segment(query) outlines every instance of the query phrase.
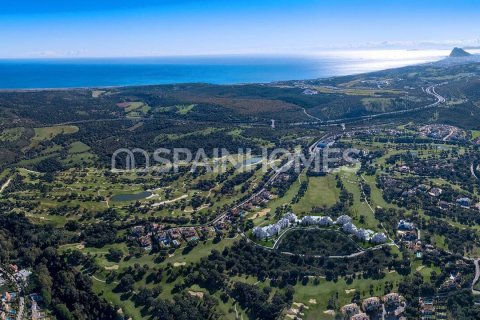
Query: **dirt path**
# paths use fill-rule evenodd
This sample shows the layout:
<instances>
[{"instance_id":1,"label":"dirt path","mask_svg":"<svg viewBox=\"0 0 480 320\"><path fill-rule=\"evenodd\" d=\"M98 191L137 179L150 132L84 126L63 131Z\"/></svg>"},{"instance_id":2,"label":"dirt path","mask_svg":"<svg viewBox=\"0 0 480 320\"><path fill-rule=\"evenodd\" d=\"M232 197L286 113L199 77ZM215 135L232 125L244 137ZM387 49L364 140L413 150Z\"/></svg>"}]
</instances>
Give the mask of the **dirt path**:
<instances>
[{"instance_id":1,"label":"dirt path","mask_svg":"<svg viewBox=\"0 0 480 320\"><path fill-rule=\"evenodd\" d=\"M0 189L0 194L9 186L12 180L10 177L2 186Z\"/></svg>"},{"instance_id":2,"label":"dirt path","mask_svg":"<svg viewBox=\"0 0 480 320\"><path fill-rule=\"evenodd\" d=\"M165 204L171 203L188 197L188 195L186 194L183 195L177 198L170 200L166 200L161 202L155 203L151 206L155 207L158 206Z\"/></svg>"},{"instance_id":3,"label":"dirt path","mask_svg":"<svg viewBox=\"0 0 480 320\"><path fill-rule=\"evenodd\" d=\"M104 280L102 280L93 275L91 277L95 280L99 282L106 283L106 281ZM118 281L113 281L112 283L116 284L120 283Z\"/></svg>"}]
</instances>

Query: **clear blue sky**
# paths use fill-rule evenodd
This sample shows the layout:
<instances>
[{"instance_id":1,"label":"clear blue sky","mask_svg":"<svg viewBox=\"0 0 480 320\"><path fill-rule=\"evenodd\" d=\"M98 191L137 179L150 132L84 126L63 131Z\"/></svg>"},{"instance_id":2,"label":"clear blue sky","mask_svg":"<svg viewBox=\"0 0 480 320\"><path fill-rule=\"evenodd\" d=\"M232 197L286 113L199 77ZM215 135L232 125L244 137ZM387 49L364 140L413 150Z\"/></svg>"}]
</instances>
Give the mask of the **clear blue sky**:
<instances>
[{"instance_id":1,"label":"clear blue sky","mask_svg":"<svg viewBox=\"0 0 480 320\"><path fill-rule=\"evenodd\" d=\"M188 55L235 53L305 53L332 48L380 46L382 42L387 41L397 46L416 47L427 41L431 45L479 45L480 31L480 4L478 0L453 0L449 1L413 0L392 1L388 0L336 0L324 1L302 0L147 0L30 0L14 0L0 4L0 57L135 56Z\"/></svg>"}]
</instances>

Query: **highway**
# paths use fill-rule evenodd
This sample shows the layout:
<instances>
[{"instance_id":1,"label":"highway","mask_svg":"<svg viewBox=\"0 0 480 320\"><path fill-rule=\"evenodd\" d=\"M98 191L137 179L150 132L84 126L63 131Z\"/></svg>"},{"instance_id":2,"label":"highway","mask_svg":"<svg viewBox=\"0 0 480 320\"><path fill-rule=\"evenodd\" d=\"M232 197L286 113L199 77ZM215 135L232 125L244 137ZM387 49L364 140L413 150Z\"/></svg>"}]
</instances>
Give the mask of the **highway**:
<instances>
[{"instance_id":1,"label":"highway","mask_svg":"<svg viewBox=\"0 0 480 320\"><path fill-rule=\"evenodd\" d=\"M436 87L447 84L449 82L445 82L436 85L432 85L428 87L424 90L428 95L432 96L438 100L433 103L424 106L408 109L387 112L370 115L356 117L335 119L329 120L322 120L307 113L307 112L304 108L303 111L307 116L311 118L317 119L320 121L310 122L306 122L296 123L293 125L306 124L324 124L328 125L329 124L355 122L361 120L367 120L375 118L382 117L390 115L405 114L405 113L414 112L435 107L441 104L446 102L446 99L435 91Z\"/></svg>"},{"instance_id":2,"label":"highway","mask_svg":"<svg viewBox=\"0 0 480 320\"><path fill-rule=\"evenodd\" d=\"M256 197L260 196L266 190L266 186L272 184L281 173L287 171L290 167L293 164L294 160L289 160L273 174L265 184L265 187L264 187L250 196L246 199L222 213L209 223L209 225L215 224L225 218L231 210L239 208L250 201ZM331 133L327 133L313 143L309 148L309 155L312 155L315 151L316 146L324 139L328 137Z\"/></svg>"}]
</instances>

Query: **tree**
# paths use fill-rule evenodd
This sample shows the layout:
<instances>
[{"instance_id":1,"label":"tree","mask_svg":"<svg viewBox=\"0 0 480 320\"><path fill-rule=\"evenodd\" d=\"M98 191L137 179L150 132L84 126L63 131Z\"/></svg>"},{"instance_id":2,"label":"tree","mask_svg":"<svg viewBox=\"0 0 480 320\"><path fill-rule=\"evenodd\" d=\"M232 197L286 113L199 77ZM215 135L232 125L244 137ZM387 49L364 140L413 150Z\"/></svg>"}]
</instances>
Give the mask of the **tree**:
<instances>
[{"instance_id":1,"label":"tree","mask_svg":"<svg viewBox=\"0 0 480 320\"><path fill-rule=\"evenodd\" d=\"M110 248L108 251L107 258L109 261L118 262L122 259L123 255L123 251L117 248Z\"/></svg>"},{"instance_id":2,"label":"tree","mask_svg":"<svg viewBox=\"0 0 480 320\"><path fill-rule=\"evenodd\" d=\"M70 311L65 304L59 304L55 305L55 314L58 320L74 320L74 318Z\"/></svg>"},{"instance_id":3,"label":"tree","mask_svg":"<svg viewBox=\"0 0 480 320\"><path fill-rule=\"evenodd\" d=\"M121 291L128 292L133 290L133 286L135 283L135 281L132 275L130 274L125 274L125 276L124 274L120 280L119 287L119 288Z\"/></svg>"}]
</instances>

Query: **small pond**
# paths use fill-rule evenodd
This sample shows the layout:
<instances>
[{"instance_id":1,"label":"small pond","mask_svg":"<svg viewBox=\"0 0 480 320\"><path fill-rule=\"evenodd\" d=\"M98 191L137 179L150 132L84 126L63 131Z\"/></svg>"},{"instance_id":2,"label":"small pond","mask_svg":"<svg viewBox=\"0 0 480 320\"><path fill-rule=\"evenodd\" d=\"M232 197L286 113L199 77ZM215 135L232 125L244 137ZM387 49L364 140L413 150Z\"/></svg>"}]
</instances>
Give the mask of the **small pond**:
<instances>
[{"instance_id":1,"label":"small pond","mask_svg":"<svg viewBox=\"0 0 480 320\"><path fill-rule=\"evenodd\" d=\"M144 192L125 194L119 194L112 196L111 201L115 202L128 201L134 201L143 199L148 197L153 194L149 191L142 191Z\"/></svg>"}]
</instances>

